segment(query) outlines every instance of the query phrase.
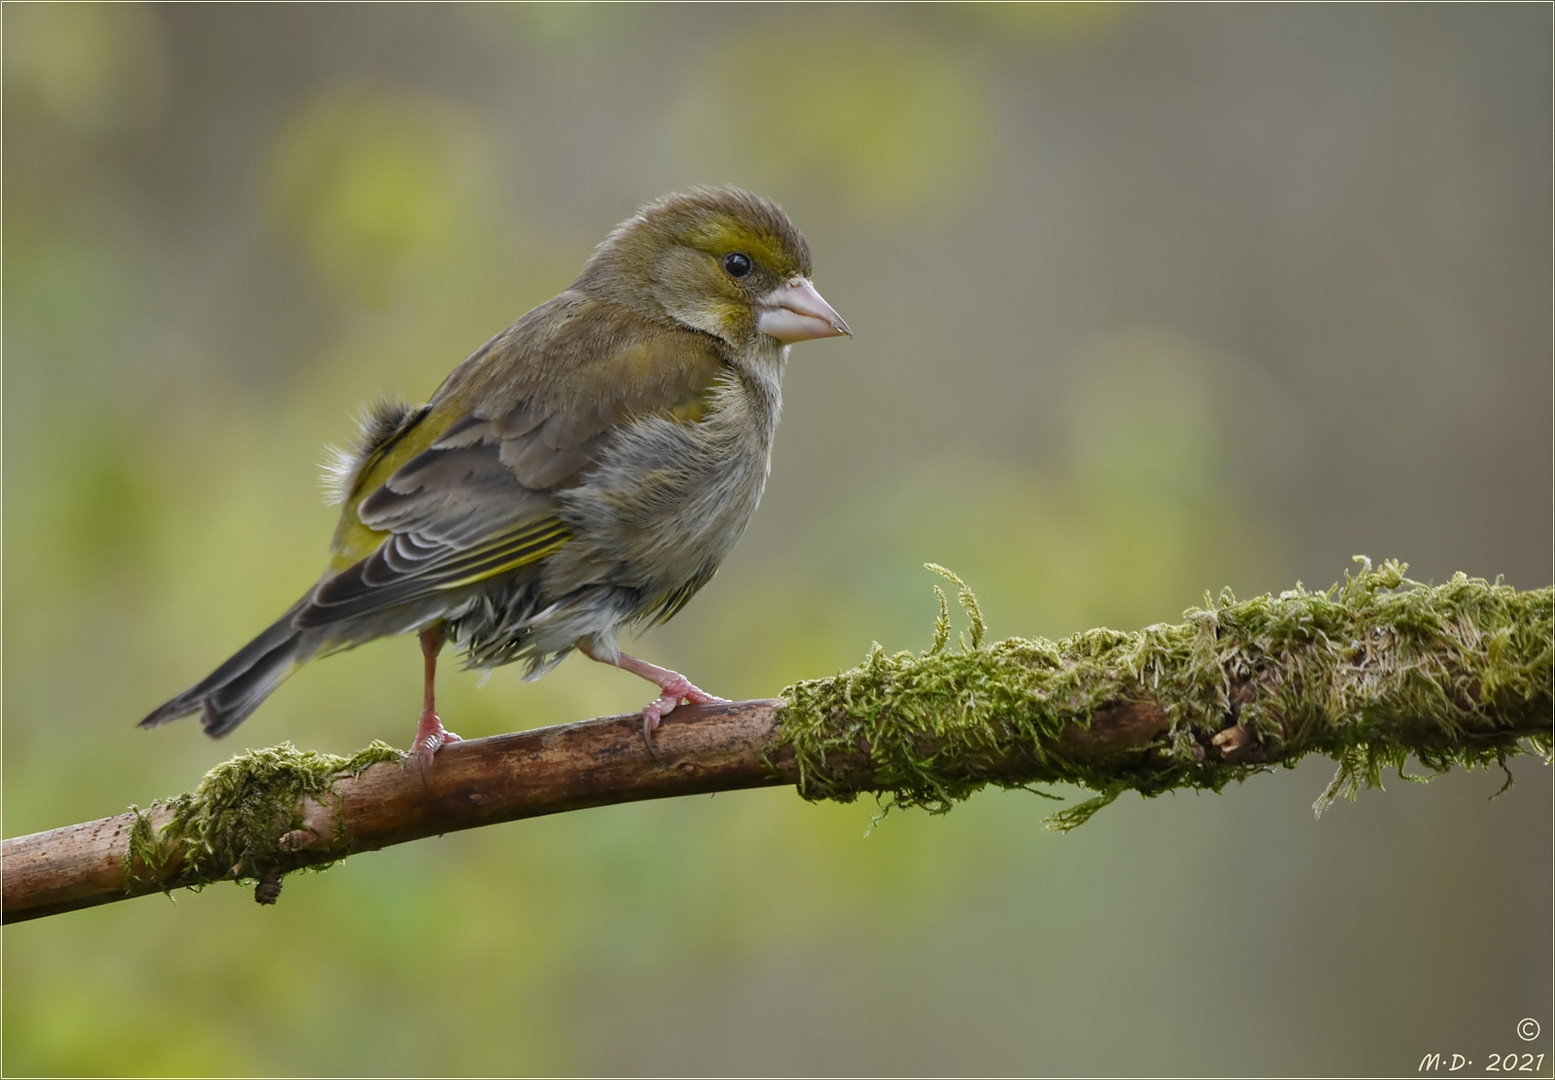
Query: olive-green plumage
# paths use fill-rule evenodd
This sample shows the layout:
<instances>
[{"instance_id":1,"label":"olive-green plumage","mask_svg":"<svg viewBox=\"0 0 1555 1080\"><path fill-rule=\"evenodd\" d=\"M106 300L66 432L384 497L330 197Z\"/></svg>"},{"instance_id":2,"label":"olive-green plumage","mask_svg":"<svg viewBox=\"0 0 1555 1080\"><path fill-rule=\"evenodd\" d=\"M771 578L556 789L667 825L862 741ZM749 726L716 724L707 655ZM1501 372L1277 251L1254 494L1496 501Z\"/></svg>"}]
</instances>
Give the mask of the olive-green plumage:
<instances>
[{"instance_id":1,"label":"olive-green plumage","mask_svg":"<svg viewBox=\"0 0 1555 1080\"><path fill-rule=\"evenodd\" d=\"M425 406L382 403L370 413L357 446L338 455L331 476L342 511L325 576L276 623L200 683L153 711L141 724L151 727L198 710L212 736L235 728L289 673L308 659L390 634L420 631L428 654L427 700L417 743L428 757L447 736L432 711L431 670L445 631L464 646L469 665L487 667L524 659L534 678L576 649L650 678L664 693L644 713L649 729L678 702L709 699L679 676L618 653L618 627L670 618L713 574L752 516L764 486L789 342L848 333L846 326L809 283L810 254L803 238L777 205L735 188L713 188L656 199L610 233L569 289L526 314L456 367Z\"/></svg>"}]
</instances>

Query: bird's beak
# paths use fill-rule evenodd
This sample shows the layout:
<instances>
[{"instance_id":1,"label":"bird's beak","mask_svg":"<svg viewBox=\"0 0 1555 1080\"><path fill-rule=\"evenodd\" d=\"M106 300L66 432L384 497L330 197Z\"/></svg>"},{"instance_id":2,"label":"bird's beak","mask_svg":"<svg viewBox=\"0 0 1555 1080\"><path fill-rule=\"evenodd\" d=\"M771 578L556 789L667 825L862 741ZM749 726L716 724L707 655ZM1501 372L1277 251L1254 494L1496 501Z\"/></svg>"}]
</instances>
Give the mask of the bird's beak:
<instances>
[{"instance_id":1,"label":"bird's beak","mask_svg":"<svg viewBox=\"0 0 1555 1080\"><path fill-rule=\"evenodd\" d=\"M807 278L796 277L758 298L754 306L757 314L757 330L786 345L804 340L846 335L851 337L851 331L841 317L821 296Z\"/></svg>"}]
</instances>

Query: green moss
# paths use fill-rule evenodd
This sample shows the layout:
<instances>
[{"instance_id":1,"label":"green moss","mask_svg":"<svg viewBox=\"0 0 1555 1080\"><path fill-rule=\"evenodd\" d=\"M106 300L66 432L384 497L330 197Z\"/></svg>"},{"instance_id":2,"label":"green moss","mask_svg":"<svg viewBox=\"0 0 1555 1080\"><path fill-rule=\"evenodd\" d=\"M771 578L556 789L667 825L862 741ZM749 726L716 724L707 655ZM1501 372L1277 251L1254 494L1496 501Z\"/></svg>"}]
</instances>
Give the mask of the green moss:
<instances>
[{"instance_id":1,"label":"green moss","mask_svg":"<svg viewBox=\"0 0 1555 1080\"><path fill-rule=\"evenodd\" d=\"M949 620L944 594L929 652L888 654L877 644L859 668L785 688L781 742L794 748L804 798L850 801L865 792L886 795L886 804L942 812L984 786L1023 787L1039 782L1073 782L1100 794L1049 819L1053 828L1072 829L1129 789L1147 796L1187 788L1218 791L1231 781L1318 752L1339 761L1339 772L1314 809L1366 786L1379 787L1384 770L1401 769L1411 754L1432 772L1489 764L1531 750L1550 755L1552 589L1524 591L1458 574L1440 586L1407 580L1405 564L1358 559L1360 570L1326 591L1293 590L1239 602L1228 590L1185 613L1185 622L1126 633L1102 628L1056 642L1013 638L984 645L984 623L974 597L958 577L931 565L958 585L972 628L959 653L948 650ZM1171 719L1166 735L1130 754L1102 762L1067 754L1058 741L1073 724L1087 729L1097 708L1120 702L1152 702ZM1214 735L1239 723L1257 739L1260 761L1226 761L1212 744Z\"/></svg>"},{"instance_id":2,"label":"green moss","mask_svg":"<svg viewBox=\"0 0 1555 1080\"><path fill-rule=\"evenodd\" d=\"M302 825L303 800L321 798L332 792L335 779L345 772L357 777L372 764L402 761L405 753L378 740L349 758L297 749L288 742L275 747L248 751L212 769L193 792L153 804L152 809L170 807L173 815L161 829L154 827L150 811L132 807L137 816L126 855L126 878L131 883L154 881L167 890L183 886L197 888L218 880L254 881L267 873L282 872L284 857L279 838ZM175 856L182 856L182 866L171 881L163 873Z\"/></svg>"}]
</instances>

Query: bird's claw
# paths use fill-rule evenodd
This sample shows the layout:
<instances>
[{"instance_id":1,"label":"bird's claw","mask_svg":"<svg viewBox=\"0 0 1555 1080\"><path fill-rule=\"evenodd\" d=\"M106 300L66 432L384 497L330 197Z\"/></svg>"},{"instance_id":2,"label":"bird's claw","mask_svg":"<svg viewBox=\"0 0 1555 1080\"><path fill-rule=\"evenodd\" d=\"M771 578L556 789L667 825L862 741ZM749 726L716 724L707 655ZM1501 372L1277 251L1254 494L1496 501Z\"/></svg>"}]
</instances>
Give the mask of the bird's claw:
<instances>
[{"instance_id":1,"label":"bird's claw","mask_svg":"<svg viewBox=\"0 0 1555 1080\"><path fill-rule=\"evenodd\" d=\"M410 750L418 759L423 769L429 768L437 751L447 743L462 741L460 736L444 728L436 712L426 711L421 716L415 740Z\"/></svg>"},{"instance_id":2,"label":"bird's claw","mask_svg":"<svg viewBox=\"0 0 1555 1080\"><path fill-rule=\"evenodd\" d=\"M643 709L643 734L650 751L656 754L652 735L660 725L663 717L682 704L694 705L720 703L729 700L708 693L695 686L682 676L677 676L662 688L662 694Z\"/></svg>"}]
</instances>

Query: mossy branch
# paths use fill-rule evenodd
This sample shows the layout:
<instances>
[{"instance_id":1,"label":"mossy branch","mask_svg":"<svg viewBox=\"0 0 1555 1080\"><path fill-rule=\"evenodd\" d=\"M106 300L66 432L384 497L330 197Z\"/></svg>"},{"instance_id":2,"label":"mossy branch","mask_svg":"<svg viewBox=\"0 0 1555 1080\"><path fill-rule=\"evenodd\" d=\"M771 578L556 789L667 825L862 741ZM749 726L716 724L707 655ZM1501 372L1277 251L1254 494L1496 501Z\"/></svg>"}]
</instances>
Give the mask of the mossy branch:
<instances>
[{"instance_id":1,"label":"mossy branch","mask_svg":"<svg viewBox=\"0 0 1555 1080\"><path fill-rule=\"evenodd\" d=\"M786 688L783 699L680 708L667 718L650 753L634 715L447 745L427 771L380 743L347 760L282 746L241 755L213 770L195 791L146 810L4 841L4 919L8 922L221 880L257 881L256 899L274 903L282 874L408 840L518 818L648 798L791 783L804 798L850 801L863 793L940 813L985 785L1080 784L1097 795L1048 819L1054 828L1071 829L1125 791L1211 790L1313 753L1334 758L1339 770L1315 808L1373 785L1413 756L1431 771L1500 763L1515 754L1551 752L1552 589L1521 591L1459 574L1438 587L1408 581L1403 564L1362 568L1326 592L1302 589L1238 602L1228 591L1187 612L1185 622L1126 633L1099 628L1056 642L1015 638L984 644L986 627L971 591L948 570L971 627L959 650L952 649L945 596L929 652L887 654L877 645L860 668Z\"/></svg>"},{"instance_id":2,"label":"mossy branch","mask_svg":"<svg viewBox=\"0 0 1555 1080\"><path fill-rule=\"evenodd\" d=\"M862 666L831 679L815 680L786 689L783 740L795 749L800 791L810 798L852 799L861 791L884 791L892 804L941 811L988 783L1077 782L1099 796L1051 817L1054 828L1072 828L1127 789L1149 795L1184 788L1218 791L1231 781L1317 752L1340 762L1336 777L1313 809L1380 783L1384 769L1402 769L1410 755L1433 771L1487 764L1529 750L1551 753L1551 589L1524 592L1460 574L1434 588L1405 578L1406 566L1391 560L1376 569L1362 557L1360 570L1326 591L1293 590L1240 602L1227 590L1185 613L1186 622L1127 633L1098 628L1055 642L1014 638L981 647L982 618L971 592L950 572L930 566L955 581L972 627L971 646L950 652L944 598L932 648L923 656L875 649ZM1133 716L1136 739L1115 745L1115 753L1074 752L1078 733L1110 731L1120 709Z\"/></svg>"}]
</instances>

